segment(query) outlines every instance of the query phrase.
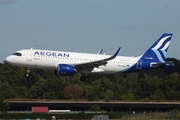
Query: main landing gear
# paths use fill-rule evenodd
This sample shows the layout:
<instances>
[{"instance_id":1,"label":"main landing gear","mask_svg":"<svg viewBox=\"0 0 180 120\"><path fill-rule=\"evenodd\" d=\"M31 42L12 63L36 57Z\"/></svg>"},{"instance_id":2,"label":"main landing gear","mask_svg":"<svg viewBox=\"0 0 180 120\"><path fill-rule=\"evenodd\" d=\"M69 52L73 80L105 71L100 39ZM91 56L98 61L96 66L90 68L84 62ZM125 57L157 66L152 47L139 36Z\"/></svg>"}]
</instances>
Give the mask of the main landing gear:
<instances>
[{"instance_id":1,"label":"main landing gear","mask_svg":"<svg viewBox=\"0 0 180 120\"><path fill-rule=\"evenodd\" d=\"M80 81L85 82L89 82L90 81L88 76L87 75L87 74L82 73L82 76L80 77Z\"/></svg>"}]
</instances>

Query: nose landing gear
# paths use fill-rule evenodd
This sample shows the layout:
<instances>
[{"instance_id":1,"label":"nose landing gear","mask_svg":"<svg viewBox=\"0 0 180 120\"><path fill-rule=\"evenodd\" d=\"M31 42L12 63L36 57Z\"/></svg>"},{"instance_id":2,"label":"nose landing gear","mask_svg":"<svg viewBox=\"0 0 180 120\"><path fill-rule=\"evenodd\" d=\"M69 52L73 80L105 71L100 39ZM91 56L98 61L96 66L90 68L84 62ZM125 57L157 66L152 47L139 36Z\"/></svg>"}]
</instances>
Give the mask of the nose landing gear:
<instances>
[{"instance_id":1,"label":"nose landing gear","mask_svg":"<svg viewBox=\"0 0 180 120\"><path fill-rule=\"evenodd\" d=\"M26 71L26 77L29 77L30 69L29 67Z\"/></svg>"}]
</instances>

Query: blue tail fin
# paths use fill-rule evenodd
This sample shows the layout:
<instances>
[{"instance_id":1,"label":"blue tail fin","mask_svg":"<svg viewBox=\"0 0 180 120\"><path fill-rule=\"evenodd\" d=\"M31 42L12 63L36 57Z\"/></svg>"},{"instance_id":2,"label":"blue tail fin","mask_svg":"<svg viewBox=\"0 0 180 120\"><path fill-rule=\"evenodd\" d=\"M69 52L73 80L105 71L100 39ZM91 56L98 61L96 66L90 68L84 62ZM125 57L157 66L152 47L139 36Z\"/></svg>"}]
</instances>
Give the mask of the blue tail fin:
<instances>
[{"instance_id":1,"label":"blue tail fin","mask_svg":"<svg viewBox=\"0 0 180 120\"><path fill-rule=\"evenodd\" d=\"M141 58L143 59L147 59L151 60L152 59L158 62L163 62L166 56L167 51L170 43L171 37L172 39L172 34L166 33L164 33L149 49L145 52Z\"/></svg>"}]
</instances>

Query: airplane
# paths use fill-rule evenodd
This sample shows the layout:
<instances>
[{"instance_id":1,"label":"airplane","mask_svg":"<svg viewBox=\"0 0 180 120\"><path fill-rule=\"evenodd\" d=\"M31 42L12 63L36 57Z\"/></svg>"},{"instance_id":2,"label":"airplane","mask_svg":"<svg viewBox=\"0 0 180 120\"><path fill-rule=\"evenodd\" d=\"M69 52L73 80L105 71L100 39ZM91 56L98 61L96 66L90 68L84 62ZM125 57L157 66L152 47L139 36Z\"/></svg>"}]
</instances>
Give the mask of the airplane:
<instances>
[{"instance_id":1,"label":"airplane","mask_svg":"<svg viewBox=\"0 0 180 120\"><path fill-rule=\"evenodd\" d=\"M80 78L81 81L86 82L90 81L90 80L87 74L92 73L105 73L109 74L116 73L122 73L135 72L154 69L158 68L175 66L173 65L175 64L171 61L165 61L166 54L171 41L172 35L171 33L164 33L145 53L139 56L135 57L121 56L117 56L121 48L120 46L112 55L91 54L87 53L78 53L74 52L58 51L47 50L33 49L27 49L19 50L14 53L6 58L5 62L15 65L20 66L27 67L27 75L28 77L30 71L29 68L41 68L50 69L54 70L54 74L57 75L66 75L68 76L73 75L78 72L82 74Z\"/></svg>"}]
</instances>

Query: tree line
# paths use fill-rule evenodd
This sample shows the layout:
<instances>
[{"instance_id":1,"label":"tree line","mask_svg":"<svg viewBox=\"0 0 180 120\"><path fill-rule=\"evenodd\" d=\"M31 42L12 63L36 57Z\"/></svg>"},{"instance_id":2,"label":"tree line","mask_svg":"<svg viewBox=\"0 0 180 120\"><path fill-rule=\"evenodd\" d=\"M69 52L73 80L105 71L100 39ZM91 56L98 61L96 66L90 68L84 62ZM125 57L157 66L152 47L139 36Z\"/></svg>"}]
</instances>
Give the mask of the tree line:
<instances>
[{"instance_id":1,"label":"tree line","mask_svg":"<svg viewBox=\"0 0 180 120\"><path fill-rule=\"evenodd\" d=\"M89 74L91 80L92 81L88 83L82 82L79 79L82 74L78 73L73 76L55 76L52 70L44 69L32 69L28 77L25 76L26 72L26 68L22 67L15 66L5 63L0 63L0 100L7 99L13 99L20 100L29 99L27 100L34 99L39 99L64 100L71 99L69 100L81 99L91 101L95 100L112 101L165 101L180 100L180 61L174 58L167 58L175 63L175 67L169 67L160 69L156 69L148 71L134 73L120 74Z\"/></svg>"}]
</instances>

